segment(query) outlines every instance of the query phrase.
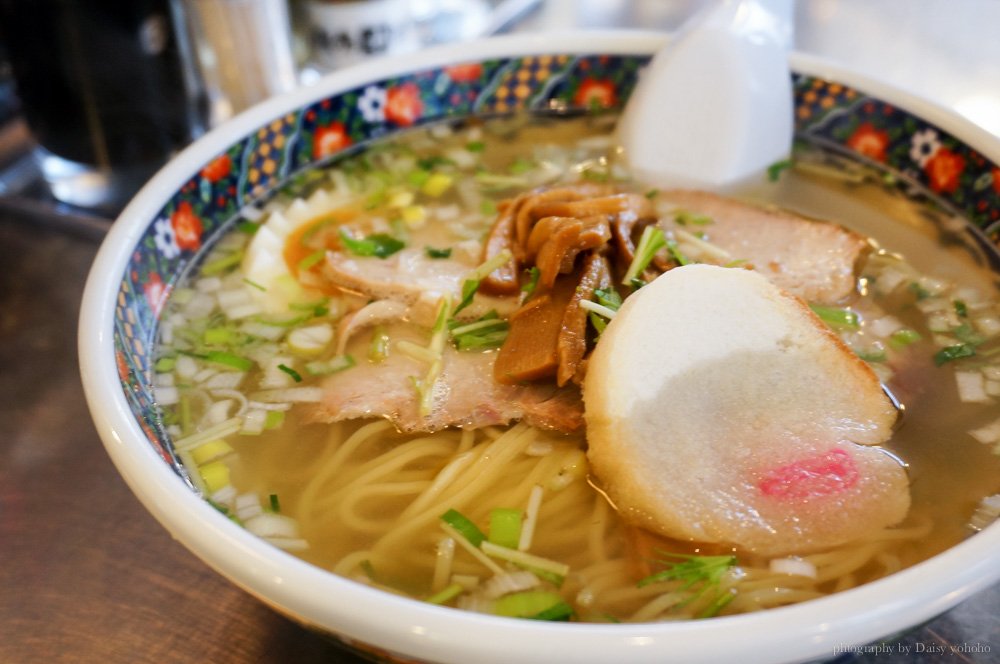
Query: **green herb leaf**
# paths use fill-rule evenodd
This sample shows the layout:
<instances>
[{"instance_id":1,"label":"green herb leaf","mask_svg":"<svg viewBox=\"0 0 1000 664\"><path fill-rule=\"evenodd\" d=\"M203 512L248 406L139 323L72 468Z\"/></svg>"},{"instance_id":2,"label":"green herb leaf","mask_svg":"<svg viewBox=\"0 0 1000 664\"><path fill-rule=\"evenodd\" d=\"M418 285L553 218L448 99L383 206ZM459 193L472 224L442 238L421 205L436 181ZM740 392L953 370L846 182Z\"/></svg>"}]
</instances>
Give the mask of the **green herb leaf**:
<instances>
[{"instance_id":1,"label":"green herb leaf","mask_svg":"<svg viewBox=\"0 0 1000 664\"><path fill-rule=\"evenodd\" d=\"M943 348L934 355L934 362L936 366L942 366L943 364L963 358L971 357L976 354L975 348L972 344L965 343L948 346Z\"/></svg>"},{"instance_id":2,"label":"green herb leaf","mask_svg":"<svg viewBox=\"0 0 1000 664\"><path fill-rule=\"evenodd\" d=\"M284 364L278 364L277 368L288 375L296 382L300 382L303 380L301 375L294 369Z\"/></svg>"},{"instance_id":3,"label":"green herb leaf","mask_svg":"<svg viewBox=\"0 0 1000 664\"><path fill-rule=\"evenodd\" d=\"M339 232L342 243L353 254L363 256L373 256L384 259L406 247L404 242L390 235L378 233L359 239L352 238L342 227Z\"/></svg>"},{"instance_id":4,"label":"green herb leaf","mask_svg":"<svg viewBox=\"0 0 1000 664\"><path fill-rule=\"evenodd\" d=\"M274 513L280 513L281 510L278 495L273 493L269 495L269 501L270 511Z\"/></svg>"},{"instance_id":5,"label":"green herb leaf","mask_svg":"<svg viewBox=\"0 0 1000 664\"><path fill-rule=\"evenodd\" d=\"M954 300L953 303L956 313L959 317L966 318L968 317L968 310L967 306L965 302L961 300Z\"/></svg>"},{"instance_id":6,"label":"green herb leaf","mask_svg":"<svg viewBox=\"0 0 1000 664\"><path fill-rule=\"evenodd\" d=\"M612 288L604 289L594 289L594 295L597 303L615 311L619 309L622 303L622 299L618 292Z\"/></svg>"},{"instance_id":7,"label":"green herb leaf","mask_svg":"<svg viewBox=\"0 0 1000 664\"><path fill-rule=\"evenodd\" d=\"M449 259L452 253L452 248L437 249L426 245L425 252L429 258L436 259Z\"/></svg>"},{"instance_id":8,"label":"green herb leaf","mask_svg":"<svg viewBox=\"0 0 1000 664\"><path fill-rule=\"evenodd\" d=\"M224 351L210 351L205 354L204 359L209 362L217 364L242 371L248 371L255 365L252 360Z\"/></svg>"},{"instance_id":9,"label":"green herb leaf","mask_svg":"<svg viewBox=\"0 0 1000 664\"><path fill-rule=\"evenodd\" d=\"M667 553L668 558L676 559L677 563L667 559L659 561L670 566L665 569L646 577L638 582L638 587L643 587L651 584L665 581L676 580L684 582L682 589L687 589L696 584L704 584L715 585L719 583L723 575L731 568L736 565L737 560L735 556L728 555L714 556L705 556Z\"/></svg>"},{"instance_id":10,"label":"green herb leaf","mask_svg":"<svg viewBox=\"0 0 1000 664\"><path fill-rule=\"evenodd\" d=\"M485 142L481 141L471 141L465 144L465 148L467 151L477 153L485 151L486 146Z\"/></svg>"}]
</instances>

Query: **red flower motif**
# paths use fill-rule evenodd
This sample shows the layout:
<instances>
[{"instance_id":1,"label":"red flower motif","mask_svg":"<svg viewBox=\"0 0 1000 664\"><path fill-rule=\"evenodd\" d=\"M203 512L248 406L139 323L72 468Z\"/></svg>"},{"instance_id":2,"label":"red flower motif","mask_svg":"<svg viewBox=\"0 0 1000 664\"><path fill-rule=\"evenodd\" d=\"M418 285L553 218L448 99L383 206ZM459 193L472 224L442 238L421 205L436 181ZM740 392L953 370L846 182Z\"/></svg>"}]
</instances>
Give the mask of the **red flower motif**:
<instances>
[{"instance_id":1,"label":"red flower motif","mask_svg":"<svg viewBox=\"0 0 1000 664\"><path fill-rule=\"evenodd\" d=\"M413 124L421 115L423 108L419 93L419 87L412 83L408 83L388 89L385 110L386 119L401 126L408 126Z\"/></svg>"},{"instance_id":2,"label":"red flower motif","mask_svg":"<svg viewBox=\"0 0 1000 664\"><path fill-rule=\"evenodd\" d=\"M174 231L177 245L181 250L197 250L201 244L201 235L203 231L203 225L201 220L194 212L189 201L182 201L172 215L170 221Z\"/></svg>"},{"instance_id":3,"label":"red flower motif","mask_svg":"<svg viewBox=\"0 0 1000 664\"><path fill-rule=\"evenodd\" d=\"M320 159L331 155L342 150L351 144L351 137L347 135L347 129L342 122L333 122L316 128L316 133L313 137L313 159Z\"/></svg>"},{"instance_id":4,"label":"red flower motif","mask_svg":"<svg viewBox=\"0 0 1000 664\"><path fill-rule=\"evenodd\" d=\"M991 172L992 176L992 182L994 191L998 194L1000 194L1000 168L994 167Z\"/></svg>"},{"instance_id":5,"label":"red flower motif","mask_svg":"<svg viewBox=\"0 0 1000 664\"><path fill-rule=\"evenodd\" d=\"M477 63L466 63L447 67L445 70L450 79L456 83L468 83L477 80L481 75L483 71L481 64Z\"/></svg>"},{"instance_id":6,"label":"red flower motif","mask_svg":"<svg viewBox=\"0 0 1000 664\"><path fill-rule=\"evenodd\" d=\"M847 141L847 146L851 149L878 162L886 162L886 148L889 142L888 132L876 129L871 123L866 122L859 126Z\"/></svg>"},{"instance_id":7,"label":"red flower motif","mask_svg":"<svg viewBox=\"0 0 1000 664\"><path fill-rule=\"evenodd\" d=\"M928 176L931 189L939 193L953 193L959 185L959 178L965 167L965 161L963 157L946 148L940 148L930 158L925 165L925 171Z\"/></svg>"},{"instance_id":8,"label":"red flower motif","mask_svg":"<svg viewBox=\"0 0 1000 664\"><path fill-rule=\"evenodd\" d=\"M144 294L149 305L154 314L158 315L162 307L166 300L167 292L167 287L158 273L151 273L148 280L143 286Z\"/></svg>"},{"instance_id":9,"label":"red flower motif","mask_svg":"<svg viewBox=\"0 0 1000 664\"><path fill-rule=\"evenodd\" d=\"M612 81L604 79L596 79L588 78L581 83L574 97L574 103L579 106L589 107L602 107L606 108L614 106L617 102L617 96L615 87Z\"/></svg>"},{"instance_id":10,"label":"red flower motif","mask_svg":"<svg viewBox=\"0 0 1000 664\"><path fill-rule=\"evenodd\" d=\"M213 183L218 182L229 174L232 168L232 163L230 158L227 154L223 154L207 164L200 172L201 176Z\"/></svg>"},{"instance_id":11,"label":"red flower motif","mask_svg":"<svg viewBox=\"0 0 1000 664\"><path fill-rule=\"evenodd\" d=\"M115 355L117 369L119 377L122 382L127 382L129 377L129 368L124 353L119 350L116 350Z\"/></svg>"},{"instance_id":12,"label":"red flower motif","mask_svg":"<svg viewBox=\"0 0 1000 664\"><path fill-rule=\"evenodd\" d=\"M313 157L316 159L327 157L349 146L352 142L343 123L339 122L332 122L326 125L318 127L315 133L314 138Z\"/></svg>"}]
</instances>

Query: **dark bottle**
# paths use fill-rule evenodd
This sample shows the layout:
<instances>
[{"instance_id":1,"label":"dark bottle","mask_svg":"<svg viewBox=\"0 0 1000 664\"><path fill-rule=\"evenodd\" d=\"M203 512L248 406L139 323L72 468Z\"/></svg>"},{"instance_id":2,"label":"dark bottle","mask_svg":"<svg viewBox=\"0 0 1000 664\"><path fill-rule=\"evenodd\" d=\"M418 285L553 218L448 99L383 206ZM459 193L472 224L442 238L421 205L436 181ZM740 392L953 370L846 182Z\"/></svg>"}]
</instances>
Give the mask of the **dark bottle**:
<instances>
[{"instance_id":1,"label":"dark bottle","mask_svg":"<svg viewBox=\"0 0 1000 664\"><path fill-rule=\"evenodd\" d=\"M131 169L148 174L203 130L203 105L193 91L198 90L183 32L176 31L171 0L0 0L0 38L6 45L26 119L38 143L53 155L105 171Z\"/></svg>"}]
</instances>

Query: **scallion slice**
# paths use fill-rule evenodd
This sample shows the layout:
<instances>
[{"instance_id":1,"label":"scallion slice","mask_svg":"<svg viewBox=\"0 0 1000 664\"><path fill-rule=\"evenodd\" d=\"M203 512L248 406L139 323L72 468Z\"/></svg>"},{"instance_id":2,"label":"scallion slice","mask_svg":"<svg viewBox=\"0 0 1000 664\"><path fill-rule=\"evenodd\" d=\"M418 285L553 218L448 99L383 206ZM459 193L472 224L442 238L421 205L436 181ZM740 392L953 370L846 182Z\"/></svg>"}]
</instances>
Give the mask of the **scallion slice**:
<instances>
[{"instance_id":1,"label":"scallion slice","mask_svg":"<svg viewBox=\"0 0 1000 664\"><path fill-rule=\"evenodd\" d=\"M632 285L632 280L638 277L646 268L659 250L667 245L667 240L662 230L652 225L645 227L635 251L634 257L621 282L625 285Z\"/></svg>"},{"instance_id":2,"label":"scallion slice","mask_svg":"<svg viewBox=\"0 0 1000 664\"><path fill-rule=\"evenodd\" d=\"M860 320L858 314L850 309L844 308L831 307L815 304L808 305L816 315L827 324L831 326L841 328L858 329L860 326Z\"/></svg>"},{"instance_id":3,"label":"scallion slice","mask_svg":"<svg viewBox=\"0 0 1000 664\"><path fill-rule=\"evenodd\" d=\"M517 548L520 539L523 517L522 511L517 509L502 508L491 509L488 541L495 544L513 549Z\"/></svg>"},{"instance_id":4,"label":"scallion slice","mask_svg":"<svg viewBox=\"0 0 1000 664\"><path fill-rule=\"evenodd\" d=\"M486 535L469 519L455 509L450 509L439 517L440 519L456 531L467 541L475 547L479 547L486 539Z\"/></svg>"}]
</instances>

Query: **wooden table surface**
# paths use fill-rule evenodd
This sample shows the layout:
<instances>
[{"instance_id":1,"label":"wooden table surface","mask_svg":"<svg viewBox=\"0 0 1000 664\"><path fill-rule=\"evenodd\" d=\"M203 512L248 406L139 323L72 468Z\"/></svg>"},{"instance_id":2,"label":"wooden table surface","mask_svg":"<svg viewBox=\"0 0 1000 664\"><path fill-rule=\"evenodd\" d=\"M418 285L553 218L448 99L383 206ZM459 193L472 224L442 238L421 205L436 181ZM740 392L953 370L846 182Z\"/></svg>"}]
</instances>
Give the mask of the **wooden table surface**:
<instances>
[{"instance_id":1,"label":"wooden table surface","mask_svg":"<svg viewBox=\"0 0 1000 664\"><path fill-rule=\"evenodd\" d=\"M85 406L77 364L76 325L84 279L98 246L98 233L35 224L30 215L5 213L0 205L0 664L79 662L108 664L179 663L360 662L333 644L283 618L213 572L168 535L140 505L117 474L101 444ZM918 630L886 641L895 647L906 644L921 656L886 654L841 658L836 662L1000 662L1000 587L991 588ZM988 653L929 654L932 648L979 643L991 647Z\"/></svg>"}]
</instances>

